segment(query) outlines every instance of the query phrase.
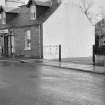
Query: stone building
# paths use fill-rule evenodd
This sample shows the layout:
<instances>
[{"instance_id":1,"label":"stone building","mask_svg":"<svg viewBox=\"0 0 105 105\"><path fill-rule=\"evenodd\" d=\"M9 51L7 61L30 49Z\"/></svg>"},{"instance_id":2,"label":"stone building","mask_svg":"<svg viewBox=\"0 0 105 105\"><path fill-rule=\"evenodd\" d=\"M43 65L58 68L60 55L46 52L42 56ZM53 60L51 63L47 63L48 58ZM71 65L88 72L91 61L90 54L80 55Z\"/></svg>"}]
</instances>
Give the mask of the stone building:
<instances>
[{"instance_id":1,"label":"stone building","mask_svg":"<svg viewBox=\"0 0 105 105\"><path fill-rule=\"evenodd\" d=\"M0 7L0 46L1 44L0 50L1 56L10 56L25 57L42 58L43 58L43 24L49 17L58 7L61 2L58 0L29 0L26 5L22 5L16 8L6 7Z\"/></svg>"},{"instance_id":2,"label":"stone building","mask_svg":"<svg viewBox=\"0 0 105 105\"><path fill-rule=\"evenodd\" d=\"M102 19L102 20L98 22L95 26L95 44L93 48L93 61L96 65L97 64L105 65L105 56L104 58L105 54L105 19Z\"/></svg>"}]
</instances>

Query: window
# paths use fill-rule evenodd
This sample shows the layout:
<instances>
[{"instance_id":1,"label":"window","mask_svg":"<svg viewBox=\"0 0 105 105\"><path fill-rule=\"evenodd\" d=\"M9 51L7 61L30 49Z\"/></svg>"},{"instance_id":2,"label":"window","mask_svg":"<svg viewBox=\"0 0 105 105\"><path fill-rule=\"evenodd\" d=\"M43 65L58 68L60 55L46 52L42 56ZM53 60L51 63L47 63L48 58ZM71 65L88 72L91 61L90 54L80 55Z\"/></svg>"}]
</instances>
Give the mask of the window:
<instances>
[{"instance_id":1,"label":"window","mask_svg":"<svg viewBox=\"0 0 105 105\"><path fill-rule=\"evenodd\" d=\"M2 24L6 24L6 13L4 11L2 14Z\"/></svg>"},{"instance_id":2,"label":"window","mask_svg":"<svg viewBox=\"0 0 105 105\"><path fill-rule=\"evenodd\" d=\"M2 19L2 15L0 13L0 19Z\"/></svg>"},{"instance_id":3,"label":"window","mask_svg":"<svg viewBox=\"0 0 105 105\"><path fill-rule=\"evenodd\" d=\"M10 38L11 43L10 41L11 50L11 53L14 54L15 52L15 43L14 30L12 29L8 32L11 32L9 33L11 40Z\"/></svg>"},{"instance_id":4,"label":"window","mask_svg":"<svg viewBox=\"0 0 105 105\"><path fill-rule=\"evenodd\" d=\"M30 18L31 20L35 20L36 18L36 6L34 5L33 4L30 8Z\"/></svg>"},{"instance_id":5,"label":"window","mask_svg":"<svg viewBox=\"0 0 105 105\"><path fill-rule=\"evenodd\" d=\"M31 50L31 31L29 30L27 30L25 34L25 50Z\"/></svg>"},{"instance_id":6,"label":"window","mask_svg":"<svg viewBox=\"0 0 105 105\"><path fill-rule=\"evenodd\" d=\"M6 13L4 12L3 11L0 15L1 22L2 24L6 24Z\"/></svg>"}]
</instances>

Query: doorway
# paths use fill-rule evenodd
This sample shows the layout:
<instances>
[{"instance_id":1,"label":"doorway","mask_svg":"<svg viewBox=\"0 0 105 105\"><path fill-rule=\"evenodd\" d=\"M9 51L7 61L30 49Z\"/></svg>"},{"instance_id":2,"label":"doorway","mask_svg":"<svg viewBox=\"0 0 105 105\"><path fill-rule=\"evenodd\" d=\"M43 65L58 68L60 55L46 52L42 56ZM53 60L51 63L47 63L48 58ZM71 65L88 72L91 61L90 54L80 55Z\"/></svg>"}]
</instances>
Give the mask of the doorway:
<instances>
[{"instance_id":1,"label":"doorway","mask_svg":"<svg viewBox=\"0 0 105 105\"><path fill-rule=\"evenodd\" d=\"M4 46L3 51L4 49L3 54L3 55L7 57L8 55L9 57L8 45L8 36L4 36Z\"/></svg>"},{"instance_id":2,"label":"doorway","mask_svg":"<svg viewBox=\"0 0 105 105\"><path fill-rule=\"evenodd\" d=\"M8 29L4 29L6 30L0 30L0 47L1 49L0 50L1 56L8 57L12 56L15 50L14 49L14 40L13 29L11 29L8 33Z\"/></svg>"}]
</instances>

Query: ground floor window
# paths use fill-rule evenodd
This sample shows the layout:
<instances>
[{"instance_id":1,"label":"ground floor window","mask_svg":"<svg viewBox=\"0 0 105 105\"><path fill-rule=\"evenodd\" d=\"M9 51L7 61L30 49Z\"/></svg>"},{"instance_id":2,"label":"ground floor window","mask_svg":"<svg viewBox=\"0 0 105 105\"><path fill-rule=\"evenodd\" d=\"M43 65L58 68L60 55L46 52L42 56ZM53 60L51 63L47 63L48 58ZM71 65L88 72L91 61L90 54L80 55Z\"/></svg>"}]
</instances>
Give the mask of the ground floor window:
<instances>
[{"instance_id":1,"label":"ground floor window","mask_svg":"<svg viewBox=\"0 0 105 105\"><path fill-rule=\"evenodd\" d=\"M14 36L11 36L11 43L12 49L11 49L13 54L14 52L15 54L15 46L14 42L15 44L15 40Z\"/></svg>"},{"instance_id":2,"label":"ground floor window","mask_svg":"<svg viewBox=\"0 0 105 105\"><path fill-rule=\"evenodd\" d=\"M28 29L25 33L25 50L31 50L31 31L29 30Z\"/></svg>"},{"instance_id":3,"label":"ground floor window","mask_svg":"<svg viewBox=\"0 0 105 105\"><path fill-rule=\"evenodd\" d=\"M0 15L1 24L6 24L6 13L4 12L3 11Z\"/></svg>"}]
</instances>

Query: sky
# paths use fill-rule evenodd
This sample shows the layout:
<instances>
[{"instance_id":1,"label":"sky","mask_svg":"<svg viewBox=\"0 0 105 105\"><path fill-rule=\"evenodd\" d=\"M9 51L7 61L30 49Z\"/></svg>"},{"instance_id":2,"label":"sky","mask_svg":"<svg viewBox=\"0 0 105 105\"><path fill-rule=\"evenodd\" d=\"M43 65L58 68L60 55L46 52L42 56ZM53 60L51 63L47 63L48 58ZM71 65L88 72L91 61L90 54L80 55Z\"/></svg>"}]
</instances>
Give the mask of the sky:
<instances>
[{"instance_id":1,"label":"sky","mask_svg":"<svg viewBox=\"0 0 105 105\"><path fill-rule=\"evenodd\" d=\"M90 5L91 3L91 6L88 11L89 12L89 16L92 20L92 23L95 24L99 21L103 19L105 16L105 0L66 0L66 3L71 2L75 5L79 7L80 9L80 6L84 8L83 5L83 1L86 1L87 3L87 7L89 3Z\"/></svg>"}]
</instances>

